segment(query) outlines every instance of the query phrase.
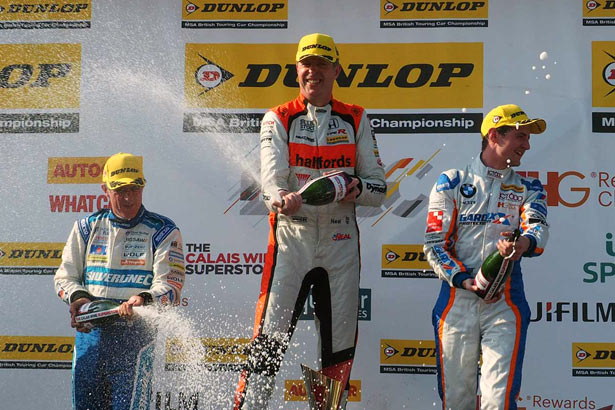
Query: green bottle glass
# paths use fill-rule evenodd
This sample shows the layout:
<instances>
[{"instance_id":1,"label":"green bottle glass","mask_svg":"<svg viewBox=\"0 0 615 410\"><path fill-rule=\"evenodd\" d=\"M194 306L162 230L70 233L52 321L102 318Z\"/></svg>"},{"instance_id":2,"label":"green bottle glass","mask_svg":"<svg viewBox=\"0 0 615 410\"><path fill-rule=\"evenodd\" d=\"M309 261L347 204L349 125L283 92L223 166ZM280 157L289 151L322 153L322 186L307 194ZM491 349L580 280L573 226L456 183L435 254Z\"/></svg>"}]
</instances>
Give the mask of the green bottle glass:
<instances>
[{"instance_id":1,"label":"green bottle glass","mask_svg":"<svg viewBox=\"0 0 615 410\"><path fill-rule=\"evenodd\" d=\"M81 306L78 313L75 317L75 321L79 323L84 323L90 328L113 322L119 318L118 309L121 303L111 300L106 300L98 300L87 303Z\"/></svg>"},{"instance_id":2,"label":"green bottle glass","mask_svg":"<svg viewBox=\"0 0 615 410\"><path fill-rule=\"evenodd\" d=\"M298 192L302 198L302 202L309 205L313 205L317 206L324 205L343 199L348 192L347 187L352 180L350 175L342 171L340 171L320 177L306 183Z\"/></svg>"},{"instance_id":3,"label":"green bottle glass","mask_svg":"<svg viewBox=\"0 0 615 410\"><path fill-rule=\"evenodd\" d=\"M483 262L480 269L475 278L474 283L478 288L477 295L486 300L490 299L504 287L512 271L514 264L511 260L500 255L499 251L495 249ZM515 243L520 235L520 230L516 229L508 239L509 242Z\"/></svg>"}]
</instances>

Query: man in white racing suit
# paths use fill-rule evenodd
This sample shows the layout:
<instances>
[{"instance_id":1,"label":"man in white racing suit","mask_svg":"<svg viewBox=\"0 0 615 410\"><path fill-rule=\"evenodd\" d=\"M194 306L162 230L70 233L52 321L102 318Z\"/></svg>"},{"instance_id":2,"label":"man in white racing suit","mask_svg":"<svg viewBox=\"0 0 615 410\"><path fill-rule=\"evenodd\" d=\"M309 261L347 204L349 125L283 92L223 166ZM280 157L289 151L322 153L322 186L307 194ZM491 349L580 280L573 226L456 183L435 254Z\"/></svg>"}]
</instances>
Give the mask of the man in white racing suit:
<instances>
[{"instance_id":1,"label":"man in white racing suit","mask_svg":"<svg viewBox=\"0 0 615 410\"><path fill-rule=\"evenodd\" d=\"M263 198L270 211L270 233L260 293L257 304L254 331L246 368L242 372L235 396L235 409L266 409L275 385L275 377L310 289L315 302L315 321L318 334L322 373L338 380L347 388L340 408L345 408L349 378L356 347L360 265L359 235L355 214L355 205L379 206L385 198L386 191L385 178L375 139L363 108L332 99L333 84L341 70L337 49L331 36L316 33L301 38L296 57L300 96L265 113L261 126L261 170ZM303 204L297 191L307 182L333 170L343 170L352 176L349 192L341 201L317 207Z\"/></svg>"},{"instance_id":2,"label":"man in white racing suit","mask_svg":"<svg viewBox=\"0 0 615 410\"><path fill-rule=\"evenodd\" d=\"M137 318L133 318L133 307L151 303L178 304L184 281L184 263L181 233L170 219L146 210L142 204L142 194L145 183L142 169L142 158L127 153L118 153L109 158L104 167L102 188L108 198L111 209L104 209L75 222L63 252L61 264L53 278L57 295L70 306L71 326L77 329L73 362L73 409L148 409L151 392L151 376L155 330ZM119 313L123 319L91 329L74 319L81 305L99 299L110 299L121 303Z\"/></svg>"},{"instance_id":3,"label":"man in white racing suit","mask_svg":"<svg viewBox=\"0 0 615 410\"><path fill-rule=\"evenodd\" d=\"M431 266L442 280L441 290L433 311L432 320L434 326L437 352L438 386L443 409L472 410L476 409L477 377L477 364L482 353L482 365L480 372L481 409L516 409L516 399L519 394L527 326L530 320L530 310L525 297L520 262L521 256L532 257L542 254L548 235L546 194L539 180L520 177L511 167L518 166L525 151L530 149L530 134L540 134L546 130L546 122L541 119L530 119L518 106L510 104L497 107L488 113L482 123L483 151L465 169L451 169L441 174L430 195L424 250ZM476 293L478 288L473 281L484 259L497 249L504 258L510 256L514 262L513 272L502 293L496 295L489 300L483 300ZM506 240L517 227L521 230L521 235L515 244Z\"/></svg>"}]
</instances>

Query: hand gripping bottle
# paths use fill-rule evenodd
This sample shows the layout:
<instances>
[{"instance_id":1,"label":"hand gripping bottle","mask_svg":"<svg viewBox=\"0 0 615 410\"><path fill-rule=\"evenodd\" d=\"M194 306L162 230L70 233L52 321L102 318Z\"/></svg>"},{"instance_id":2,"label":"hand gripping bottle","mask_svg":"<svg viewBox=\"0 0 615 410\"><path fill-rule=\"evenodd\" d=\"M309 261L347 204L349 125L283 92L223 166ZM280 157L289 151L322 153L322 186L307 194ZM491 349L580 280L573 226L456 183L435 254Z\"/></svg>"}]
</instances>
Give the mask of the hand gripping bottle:
<instances>
[{"instance_id":1,"label":"hand gripping bottle","mask_svg":"<svg viewBox=\"0 0 615 410\"><path fill-rule=\"evenodd\" d=\"M487 257L483 262L479 271L474 280L475 285L480 289L476 293L482 298L488 300L503 289L512 271L514 263L510 259L514 254L514 250L508 257L502 257L497 249ZM520 230L516 229L508 239L509 242L515 243L520 235Z\"/></svg>"},{"instance_id":2,"label":"hand gripping bottle","mask_svg":"<svg viewBox=\"0 0 615 410\"><path fill-rule=\"evenodd\" d=\"M87 327L91 328L112 322L119 318L118 314L118 310L120 303L110 300L97 300L85 304L80 307L78 312L74 320L79 323L85 323Z\"/></svg>"},{"instance_id":3,"label":"hand gripping bottle","mask_svg":"<svg viewBox=\"0 0 615 410\"><path fill-rule=\"evenodd\" d=\"M339 171L334 173L322 176L306 183L298 192L302 198L302 202L309 205L325 205L342 199L348 194L347 186L352 180L350 175L342 171Z\"/></svg>"}]
</instances>

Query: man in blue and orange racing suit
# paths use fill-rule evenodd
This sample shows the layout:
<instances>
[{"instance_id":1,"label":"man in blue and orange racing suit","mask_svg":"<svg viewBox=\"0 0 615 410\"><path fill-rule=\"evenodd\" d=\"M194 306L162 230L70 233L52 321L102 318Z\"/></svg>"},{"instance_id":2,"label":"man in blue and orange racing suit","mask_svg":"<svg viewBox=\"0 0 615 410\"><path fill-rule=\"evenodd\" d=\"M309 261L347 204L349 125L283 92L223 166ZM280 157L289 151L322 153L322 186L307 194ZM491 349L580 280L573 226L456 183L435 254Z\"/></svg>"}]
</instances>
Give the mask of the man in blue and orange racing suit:
<instances>
[{"instance_id":1,"label":"man in blue and orange racing suit","mask_svg":"<svg viewBox=\"0 0 615 410\"><path fill-rule=\"evenodd\" d=\"M184 280L184 264L181 234L173 222L167 218L146 210L142 204L142 194L145 183L142 158L126 153L119 153L110 157L104 166L102 188L108 198L111 209L104 209L75 222L63 252L61 264L54 277L55 290L58 296L70 306L71 326L77 329L73 362L73 408L79 410L111 409L120 410L149 408L155 330L133 315L133 307L152 303L175 304L179 302ZM74 319L81 305L97 299L110 299L121 303L119 313L123 319L91 329Z\"/></svg>"},{"instance_id":2,"label":"man in blue and orange racing suit","mask_svg":"<svg viewBox=\"0 0 615 410\"><path fill-rule=\"evenodd\" d=\"M432 319L435 331L437 354L438 384L443 409L472 410L476 409L477 377L477 363L482 352L482 365L480 372L481 409L517 409L516 400L520 387L527 327L530 319L530 311L525 296L520 263L521 256L531 257L542 254L548 235L546 194L539 180L520 177L511 167L518 166L524 153L530 149L530 135L545 132L546 124L543 119L530 119L518 106L510 104L497 107L487 114L482 123L483 151L465 169L451 169L441 174L430 195L424 250L431 265L442 281L441 290L433 311ZM514 262L513 272L503 291L488 300L483 300L476 294L477 288L473 281L484 259L497 249L503 257L511 257ZM506 240L517 227L522 235L515 243Z\"/></svg>"},{"instance_id":3,"label":"man in blue and orange racing suit","mask_svg":"<svg viewBox=\"0 0 615 410\"><path fill-rule=\"evenodd\" d=\"M386 194L385 178L375 139L363 108L332 99L333 84L341 70L337 49L331 36L317 33L305 36L300 41L296 57L300 96L296 99L274 108L265 114L261 126L261 170L263 197L271 212L269 218L271 230L259 298L257 304L254 331L246 368L242 372L235 398L235 409L266 409L275 385L275 377L310 289L315 303L316 328L319 336L322 373L340 381L346 388L341 407L345 408L348 384L357 338L360 258L359 253L359 237L354 204L380 206ZM308 181L334 170L341 170L353 175L348 194L341 201L317 207L303 204L297 191Z\"/></svg>"}]
</instances>

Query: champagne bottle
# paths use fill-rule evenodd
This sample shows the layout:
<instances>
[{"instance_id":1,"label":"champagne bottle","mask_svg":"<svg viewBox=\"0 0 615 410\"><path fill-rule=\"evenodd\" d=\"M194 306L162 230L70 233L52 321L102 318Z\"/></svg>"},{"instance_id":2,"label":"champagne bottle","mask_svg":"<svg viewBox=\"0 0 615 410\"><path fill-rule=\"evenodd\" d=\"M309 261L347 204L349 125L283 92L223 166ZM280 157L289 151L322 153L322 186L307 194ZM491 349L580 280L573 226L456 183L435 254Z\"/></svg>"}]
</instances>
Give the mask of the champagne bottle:
<instances>
[{"instance_id":1,"label":"champagne bottle","mask_svg":"<svg viewBox=\"0 0 615 410\"><path fill-rule=\"evenodd\" d=\"M309 205L325 205L342 199L348 194L347 186L352 180L350 175L342 171L339 171L334 173L319 177L305 184L298 192L302 198L302 202Z\"/></svg>"},{"instance_id":2,"label":"champagne bottle","mask_svg":"<svg viewBox=\"0 0 615 410\"><path fill-rule=\"evenodd\" d=\"M84 304L79 308L78 313L75 317L75 321L79 323L84 323L90 328L113 322L119 318L118 311L120 303L110 300L101 299Z\"/></svg>"},{"instance_id":3,"label":"champagne bottle","mask_svg":"<svg viewBox=\"0 0 615 410\"><path fill-rule=\"evenodd\" d=\"M480 289L476 293L482 298L489 300L504 287L512 271L514 263L510 261L510 257L503 257L498 250L494 250L483 262L479 271L474 280L475 285ZM520 230L516 229L508 239L509 242L515 243L520 235Z\"/></svg>"}]
</instances>

